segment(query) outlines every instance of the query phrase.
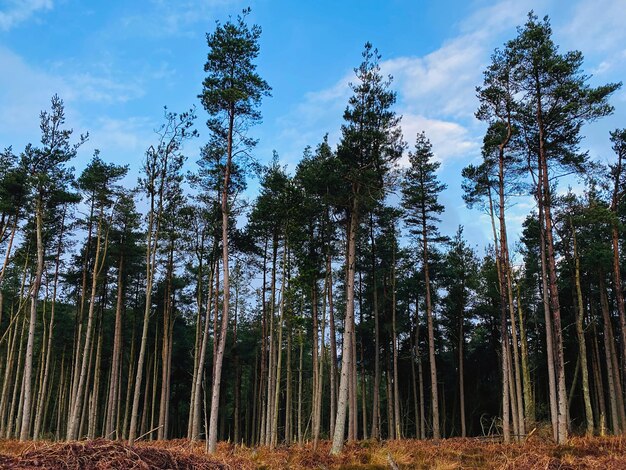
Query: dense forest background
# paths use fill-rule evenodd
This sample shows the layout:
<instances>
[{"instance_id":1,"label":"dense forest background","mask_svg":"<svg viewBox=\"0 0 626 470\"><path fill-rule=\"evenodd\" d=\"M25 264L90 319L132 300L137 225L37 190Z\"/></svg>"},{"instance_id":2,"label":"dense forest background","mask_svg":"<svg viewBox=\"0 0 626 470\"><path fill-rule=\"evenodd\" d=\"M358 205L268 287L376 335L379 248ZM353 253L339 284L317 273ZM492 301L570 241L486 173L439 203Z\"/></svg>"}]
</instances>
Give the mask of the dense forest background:
<instances>
[{"instance_id":1,"label":"dense forest background","mask_svg":"<svg viewBox=\"0 0 626 470\"><path fill-rule=\"evenodd\" d=\"M207 33L208 55L199 103L209 115L200 159L192 172L185 172L185 144L198 137L195 108L179 113L166 109L152 145L144 153L140 179L133 189L121 184L130 167L109 163L97 152L79 175L71 167L88 135L76 136L66 125L63 99L55 95L40 116L41 140L20 150L9 147L0 154L0 245L4 252L0 277L0 435L7 438L69 440L99 436L115 439L205 439L211 452L218 440L275 446L330 438L337 453L346 439L397 439L500 434L508 443L547 423L557 443L571 434L620 433L625 430L626 324L622 278L626 265L624 254L626 129L606 135L615 149L608 167L579 149L585 125L612 113L611 96L621 84L590 86L580 51L561 52L553 41L549 19L530 14L515 36L495 51L476 92L480 103L475 116L487 125L480 163L468 165L461 174L467 210L488 214L493 236L482 253L465 241L461 225L455 233L441 233L437 222L445 209L439 197L447 182L438 180L437 152L426 134L403 135L392 78L381 74L379 52L368 42L353 77L338 144L333 147L325 135L306 149L292 175L275 156L268 165L261 165L249 129L260 121L259 105L271 96L271 87L256 71L261 28L248 24L246 12ZM519 240L507 231L508 210L520 201L532 203ZM259 180L258 194L251 200L241 197L251 177ZM564 189L573 181L584 182L584 191Z\"/></svg>"}]
</instances>

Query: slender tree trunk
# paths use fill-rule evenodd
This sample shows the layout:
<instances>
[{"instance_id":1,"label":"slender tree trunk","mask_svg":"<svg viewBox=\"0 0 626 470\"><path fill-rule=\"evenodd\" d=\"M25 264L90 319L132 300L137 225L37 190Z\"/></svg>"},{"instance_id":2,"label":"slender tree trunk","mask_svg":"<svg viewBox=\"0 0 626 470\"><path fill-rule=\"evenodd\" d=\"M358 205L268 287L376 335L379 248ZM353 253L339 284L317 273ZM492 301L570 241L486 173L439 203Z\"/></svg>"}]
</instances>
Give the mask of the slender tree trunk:
<instances>
[{"instance_id":1,"label":"slender tree trunk","mask_svg":"<svg viewBox=\"0 0 626 470\"><path fill-rule=\"evenodd\" d=\"M122 439L127 439L129 426L132 389L132 380L134 375L135 353L135 322L133 319L133 327L131 335L131 342L128 366L128 375L126 385L126 392L124 404L124 414L122 428Z\"/></svg>"},{"instance_id":2,"label":"slender tree trunk","mask_svg":"<svg viewBox=\"0 0 626 470\"><path fill-rule=\"evenodd\" d=\"M271 277L271 299L270 312L269 335L269 351L268 364L266 418L265 427L265 445L271 445L271 427L273 422L274 402L275 370L275 347L274 332L275 328L274 324L276 297L276 282L278 239L277 234L274 234L273 241L272 276Z\"/></svg>"},{"instance_id":3,"label":"slender tree trunk","mask_svg":"<svg viewBox=\"0 0 626 470\"><path fill-rule=\"evenodd\" d=\"M566 389L561 319L556 262L554 249L551 207L551 199L548 168L545 146L545 133L541 103L541 97L538 92L537 120L539 139L539 163L541 170L542 198L539 203L543 209L547 254L547 263L549 280L550 303L553 319L556 372L557 394L557 443L565 444L568 436L567 405L567 393Z\"/></svg>"},{"instance_id":4,"label":"slender tree trunk","mask_svg":"<svg viewBox=\"0 0 626 470\"><path fill-rule=\"evenodd\" d=\"M204 375L206 359L206 352L208 348L209 329L210 321L209 315L211 310L211 301L213 294L213 276L215 272L215 264L212 263L209 275L209 290L206 303L204 328L195 378L194 410L192 419L191 434L190 438L193 442L198 439L200 434L200 425L202 404L201 399L203 395L202 384L204 379Z\"/></svg>"},{"instance_id":5,"label":"slender tree trunk","mask_svg":"<svg viewBox=\"0 0 626 470\"><path fill-rule=\"evenodd\" d=\"M575 264L575 282L577 306L576 327L576 331L578 340L580 365L582 372L582 387L586 421L586 432L587 436L592 436L594 429L594 420L590 397L586 345L583 318L584 320L584 308L580 278L580 263L575 230L571 223L573 247Z\"/></svg>"},{"instance_id":6,"label":"slender tree trunk","mask_svg":"<svg viewBox=\"0 0 626 470\"><path fill-rule=\"evenodd\" d=\"M115 433L114 439L119 439L120 437L117 425L118 417L117 417L119 389L120 387L119 380L121 367L122 341L122 320L124 296L124 256L122 252L119 258L117 284L117 295L115 317L114 335L110 378L108 394L108 402L104 438L111 439Z\"/></svg>"},{"instance_id":7,"label":"slender tree trunk","mask_svg":"<svg viewBox=\"0 0 626 470\"><path fill-rule=\"evenodd\" d=\"M78 438L79 428L81 417L80 413L83 406L83 396L87 387L87 383L88 365L87 360L90 355L92 347L93 332L95 316L95 301L97 290L97 284L106 256L108 237L107 235L103 241L104 219L103 208L101 208L98 221L98 225L96 239L96 248L93 268L90 299L87 324L85 335L85 341L76 395L74 401L71 406L70 417L68 425L67 440L74 440Z\"/></svg>"},{"instance_id":8,"label":"slender tree trunk","mask_svg":"<svg viewBox=\"0 0 626 470\"><path fill-rule=\"evenodd\" d=\"M358 392L357 369L356 327L353 327L353 334L351 337L351 346L352 350L351 357L351 373L350 392L349 415L351 432L349 432L349 440L356 440L358 437ZM353 316L353 324L354 322L354 314Z\"/></svg>"},{"instance_id":9,"label":"slender tree trunk","mask_svg":"<svg viewBox=\"0 0 626 470\"><path fill-rule=\"evenodd\" d=\"M319 439L321 415L321 397L319 397L320 390L318 386L320 382L319 369L319 362L320 362L318 350L319 346L319 333L318 318L317 281L314 280L311 289L312 317L312 331L313 335L312 350L312 430L313 448L317 449Z\"/></svg>"},{"instance_id":10,"label":"slender tree trunk","mask_svg":"<svg viewBox=\"0 0 626 470\"><path fill-rule=\"evenodd\" d=\"M58 282L59 274L60 260L63 244L63 238L65 227L65 219L67 206L64 206L62 213L60 225L61 229L57 246L57 251L55 259L55 269L53 279L53 288L50 311L50 318L49 322L45 361L41 391L40 392L39 403L37 407L33 437L34 441L38 439L41 431L46 397L50 395L47 393L48 387L50 365L52 358L52 346L55 317L55 312ZM3 272L0 276L0 292L2 283L2 275L5 273L3 268ZM0 302L0 313L2 309L1 300Z\"/></svg>"},{"instance_id":11,"label":"slender tree trunk","mask_svg":"<svg viewBox=\"0 0 626 470\"><path fill-rule=\"evenodd\" d=\"M425 283L425 289L426 309L428 333L430 370L431 380L431 405L432 417L433 439L437 440L441 437L440 432L440 426L437 375L437 369L435 355L435 344L432 305L430 287L430 280L428 254L427 227L425 215L423 215L423 220L422 224L423 234L422 246L423 252L423 264Z\"/></svg>"},{"instance_id":12,"label":"slender tree trunk","mask_svg":"<svg viewBox=\"0 0 626 470\"><path fill-rule=\"evenodd\" d=\"M80 372L81 358L82 333L85 305L87 294L88 272L93 234L93 222L95 207L95 195L91 194L91 201L88 219L87 238L85 246L85 252L82 269L82 277L80 295L79 306L76 312L73 357L73 364L71 376L71 389L69 397L68 404L71 414L71 408L77 394L78 380Z\"/></svg>"},{"instance_id":13,"label":"slender tree trunk","mask_svg":"<svg viewBox=\"0 0 626 470\"><path fill-rule=\"evenodd\" d=\"M332 262L330 252L327 256L327 263L326 267L328 279L328 306L329 310L330 360L330 414L329 418L330 426L330 435L333 436L334 432L337 392L337 350L335 326L334 311L334 306L332 289L333 285L332 268Z\"/></svg>"},{"instance_id":14,"label":"slender tree trunk","mask_svg":"<svg viewBox=\"0 0 626 470\"><path fill-rule=\"evenodd\" d=\"M287 446L291 445L292 437L292 380L291 357L292 339L291 328L288 324L287 339L286 375L285 410L285 443ZM324 364L322 360L320 364Z\"/></svg>"},{"instance_id":15,"label":"slender tree trunk","mask_svg":"<svg viewBox=\"0 0 626 470\"><path fill-rule=\"evenodd\" d=\"M209 422L209 430L207 444L207 449L209 453L215 453L217 442L217 422L220 397L220 389L223 358L226 344L228 325L229 303L229 265L228 224L229 208L228 197L230 185L230 176L232 157L233 129L234 129L234 109L232 105L229 114L229 120L227 142L227 159L224 174L224 183L222 189L222 229L223 285L223 312L217 353L215 365L212 389L211 410Z\"/></svg>"},{"instance_id":16,"label":"slender tree trunk","mask_svg":"<svg viewBox=\"0 0 626 470\"><path fill-rule=\"evenodd\" d=\"M157 440L168 439L169 405L170 370L172 346L170 339L172 335L173 327L173 292L172 281L174 268L173 263L174 241L170 239L170 245L168 251L168 255L166 281L166 285L164 297L163 328L161 356L161 389L159 411L159 428L157 432Z\"/></svg>"},{"instance_id":17,"label":"slender tree trunk","mask_svg":"<svg viewBox=\"0 0 626 470\"><path fill-rule=\"evenodd\" d=\"M615 343L611 321L603 273L599 273L599 286L601 307L605 324L605 344L607 359L607 367L612 366L614 384L615 400L617 409L618 419L614 425L614 434L620 434L626 424L626 415L624 407L623 390L620 378L620 370L618 365L617 354L615 348Z\"/></svg>"},{"instance_id":18,"label":"slender tree trunk","mask_svg":"<svg viewBox=\"0 0 626 470\"><path fill-rule=\"evenodd\" d=\"M549 391L550 413L554 439L558 442L558 434L557 421L558 419L555 362L555 353L553 335L552 318L550 312L550 303L547 279L547 266L545 243L545 239L543 227L543 209L539 206L540 238L540 242L542 293L545 326L546 332L546 355L548 370Z\"/></svg>"},{"instance_id":19,"label":"slender tree trunk","mask_svg":"<svg viewBox=\"0 0 626 470\"><path fill-rule=\"evenodd\" d=\"M5 254L5 257L2 268L0 272L0 324L2 323L2 319L4 300L4 280L6 271L12 250L13 243L18 223L18 216L16 215L14 219Z\"/></svg>"},{"instance_id":20,"label":"slender tree trunk","mask_svg":"<svg viewBox=\"0 0 626 470\"><path fill-rule=\"evenodd\" d=\"M37 261L36 271L30 293L31 302L29 324L28 336L25 355L24 372L24 381L23 404L19 437L21 442L25 441L29 438L31 422L32 382L32 374L35 334L37 314L37 303L44 266L43 225L43 210L41 196L39 196L36 201L35 211L36 225Z\"/></svg>"},{"instance_id":21,"label":"slender tree trunk","mask_svg":"<svg viewBox=\"0 0 626 470\"><path fill-rule=\"evenodd\" d=\"M420 425L419 427L420 417L418 402L417 381L417 376L415 368L416 356L414 342L414 336L411 339L411 379L413 398L414 413L415 433L415 437L416 439L420 437L419 433Z\"/></svg>"},{"instance_id":22,"label":"slender tree trunk","mask_svg":"<svg viewBox=\"0 0 626 470\"><path fill-rule=\"evenodd\" d=\"M601 436L605 436L606 432L605 426L606 420L606 406L600 357L597 339L597 333L594 319L591 323L592 325L593 338L592 345L592 366L594 377L594 384L598 402L599 430ZM591 307L592 315L595 318L593 314L593 307Z\"/></svg>"},{"instance_id":23,"label":"slender tree trunk","mask_svg":"<svg viewBox=\"0 0 626 470\"><path fill-rule=\"evenodd\" d=\"M288 279L288 252L289 250L286 238L283 254L283 274L280 297L281 297L280 310L278 329L277 356L277 360L274 391L274 409L271 436L270 447L276 447L278 440L278 420L279 412L280 390L280 386L282 370L282 352L283 330L285 303L285 290Z\"/></svg>"},{"instance_id":24,"label":"slender tree trunk","mask_svg":"<svg viewBox=\"0 0 626 470\"><path fill-rule=\"evenodd\" d=\"M98 417L100 405L99 398L101 371L102 345L102 319L100 314L99 326L97 327L98 335L98 340L96 348L96 352L94 372L94 381L92 391L91 405L90 407L88 419L88 436L91 440L96 437L96 432L98 425Z\"/></svg>"},{"instance_id":25,"label":"slender tree trunk","mask_svg":"<svg viewBox=\"0 0 626 470\"><path fill-rule=\"evenodd\" d=\"M268 336L266 290L267 285L266 281L267 275L267 254L269 241L269 237L265 238L263 261L263 274L261 298L262 302L262 321L261 362L259 378L258 422L259 426L258 439L258 443L262 445L265 444L266 428L266 410L267 406L266 385L266 381L267 371L266 373L268 354Z\"/></svg>"},{"instance_id":26,"label":"slender tree trunk","mask_svg":"<svg viewBox=\"0 0 626 470\"><path fill-rule=\"evenodd\" d=\"M396 318L396 254L395 252L396 248L395 235L394 237L393 243L392 266L392 336L393 346L392 350L393 356L393 378L394 410L395 432L395 439L402 439L400 416L400 407L399 386L398 382L399 378L398 373L398 344Z\"/></svg>"},{"instance_id":27,"label":"slender tree trunk","mask_svg":"<svg viewBox=\"0 0 626 470\"><path fill-rule=\"evenodd\" d=\"M137 436L137 429L139 414L139 408L144 369L144 365L147 347L149 322L152 309L152 293L153 281L156 265L156 255L160 233L160 225L162 212L163 190L163 182L161 179L157 204L157 208L155 211L155 197L152 193L148 218L148 224L146 250L146 279L145 304L142 328L142 333L138 359L135 374L132 408L130 419L130 427L128 435L129 444L132 444ZM152 179L153 185L156 179Z\"/></svg>"},{"instance_id":28,"label":"slender tree trunk","mask_svg":"<svg viewBox=\"0 0 626 470\"><path fill-rule=\"evenodd\" d=\"M302 447L304 436L303 437L302 417L302 406L303 372L303 348L304 344L302 334L302 330L299 330L299 366L298 389L297 418L297 422L298 444Z\"/></svg>"},{"instance_id":29,"label":"slender tree trunk","mask_svg":"<svg viewBox=\"0 0 626 470\"><path fill-rule=\"evenodd\" d=\"M612 225L612 229L613 279L613 284L620 326L622 365L622 379L626 379L626 310L624 298L624 293L621 276L619 240L619 222L618 207L624 191L622 179L623 150L617 151L618 159L614 173L614 187L611 204L611 209L614 214L614 219ZM626 422L624 426L626 429Z\"/></svg>"},{"instance_id":30,"label":"slender tree trunk","mask_svg":"<svg viewBox=\"0 0 626 470\"><path fill-rule=\"evenodd\" d=\"M615 372L611 358L612 350L611 343L614 341L608 312L608 308L605 308L602 293L600 295L602 306L601 310L603 319L604 328L604 332L603 336L604 340L605 357L607 373L607 377L610 409L611 413L611 427L614 434L619 434L620 424L618 413L618 409L616 385L617 381L615 376Z\"/></svg>"},{"instance_id":31,"label":"slender tree trunk","mask_svg":"<svg viewBox=\"0 0 626 470\"><path fill-rule=\"evenodd\" d=\"M535 422L535 406L531 382L529 361L528 354L528 344L527 340L524 314L521 302L520 287L518 283L517 290L517 299L518 319L520 327L520 335L521 357L524 392L524 398L525 414L527 421L531 424Z\"/></svg>"},{"instance_id":32,"label":"slender tree trunk","mask_svg":"<svg viewBox=\"0 0 626 470\"><path fill-rule=\"evenodd\" d=\"M346 309L344 335L342 353L342 362L338 401L337 408L337 413L331 451L331 454L339 454L343 448L345 433L346 410L348 403L348 383L351 379L352 349L354 330L354 286L356 266L356 238L358 226L358 203L356 198L354 198L350 215L347 242L346 269Z\"/></svg>"},{"instance_id":33,"label":"slender tree trunk","mask_svg":"<svg viewBox=\"0 0 626 470\"><path fill-rule=\"evenodd\" d=\"M466 428L465 405L465 397L464 374L464 334L465 336L463 325L464 327L463 309L461 309L459 321L459 352L458 350L459 358L459 390L460 410L461 432L461 437L466 437Z\"/></svg>"}]
</instances>

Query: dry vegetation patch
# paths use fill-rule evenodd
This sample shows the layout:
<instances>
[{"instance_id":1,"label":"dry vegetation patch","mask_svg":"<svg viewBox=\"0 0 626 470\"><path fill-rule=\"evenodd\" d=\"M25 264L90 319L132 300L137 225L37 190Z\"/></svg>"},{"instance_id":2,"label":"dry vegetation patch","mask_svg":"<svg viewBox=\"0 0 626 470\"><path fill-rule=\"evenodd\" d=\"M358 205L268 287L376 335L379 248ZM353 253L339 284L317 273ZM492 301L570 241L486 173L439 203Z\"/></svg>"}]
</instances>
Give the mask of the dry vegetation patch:
<instances>
[{"instance_id":1,"label":"dry vegetation patch","mask_svg":"<svg viewBox=\"0 0 626 470\"><path fill-rule=\"evenodd\" d=\"M131 447L121 442L101 439L66 443L0 441L0 468L75 469L244 469L362 469L436 469L441 470L464 469L594 469L611 470L626 469L626 440L620 437L600 438L572 438L567 446L557 446L547 441L534 439L522 444L505 444L477 439L450 439L439 441L402 440L385 442L365 441L348 443L340 456L329 456L330 441L322 441L315 450L310 442L302 446L283 446L273 449L265 447L249 448L221 442L215 455L209 456L204 451L204 443L181 440L142 442Z\"/></svg>"}]
</instances>

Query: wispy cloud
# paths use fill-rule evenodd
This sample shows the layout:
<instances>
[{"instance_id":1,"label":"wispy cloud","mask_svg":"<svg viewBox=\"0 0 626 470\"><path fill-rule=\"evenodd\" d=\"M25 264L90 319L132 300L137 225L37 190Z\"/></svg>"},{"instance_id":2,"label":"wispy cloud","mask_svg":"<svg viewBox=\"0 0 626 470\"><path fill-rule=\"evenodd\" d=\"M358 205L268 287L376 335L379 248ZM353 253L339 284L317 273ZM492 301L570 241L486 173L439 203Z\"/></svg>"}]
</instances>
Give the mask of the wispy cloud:
<instances>
[{"instance_id":1,"label":"wispy cloud","mask_svg":"<svg viewBox=\"0 0 626 470\"><path fill-rule=\"evenodd\" d=\"M127 82L100 75L96 75L88 73L78 73L67 76L67 79L71 86L70 98L76 100L81 100L90 102L109 103L124 103L140 97L144 95L144 90L139 81L131 81Z\"/></svg>"},{"instance_id":2,"label":"wispy cloud","mask_svg":"<svg viewBox=\"0 0 626 470\"><path fill-rule=\"evenodd\" d=\"M0 63L12 73L0 74L0 144L7 145L12 144L19 148L39 134L38 129L38 118L40 110L49 108L50 98L53 94L57 94L65 101L68 124L81 132L89 130L94 138L99 139L98 147L108 146L117 150L129 149L136 150L144 141L136 132L146 124L148 132L153 128L137 118L130 118L120 122L113 120L99 117L95 119L90 116L86 104L104 106L122 104L142 96L144 92L140 82L132 80L128 82L108 76L103 73L93 74L85 72L75 73L70 71L64 74L49 71L27 63L24 59L10 50L0 46ZM97 138L96 132L102 136Z\"/></svg>"},{"instance_id":3,"label":"wispy cloud","mask_svg":"<svg viewBox=\"0 0 626 470\"><path fill-rule=\"evenodd\" d=\"M404 113L402 121L402 127L405 139L409 145L409 149L413 149L416 136L418 132L424 131L426 135L431 142L433 147L433 152L437 160L445 162L451 159L462 158L469 158L478 154L480 147L480 143L478 138L470 133L465 127L455 122L435 119L429 119L422 115ZM405 164L408 161L405 156L401 164Z\"/></svg>"},{"instance_id":4,"label":"wispy cloud","mask_svg":"<svg viewBox=\"0 0 626 470\"><path fill-rule=\"evenodd\" d=\"M42 10L51 10L53 7L53 0L9 0L3 2L0 11L0 30L7 31L32 17L33 15Z\"/></svg>"},{"instance_id":5,"label":"wispy cloud","mask_svg":"<svg viewBox=\"0 0 626 470\"><path fill-rule=\"evenodd\" d=\"M582 50L586 54L593 54L598 52L611 53L624 44L626 37L626 29L624 25L626 21L626 4L621 0L595 0L578 2L573 9L571 17L557 32L566 40L566 46Z\"/></svg>"},{"instance_id":6,"label":"wispy cloud","mask_svg":"<svg viewBox=\"0 0 626 470\"><path fill-rule=\"evenodd\" d=\"M150 9L142 8L141 13L132 13L120 19L123 26L136 32L141 31L142 35L155 36L166 36L189 35L193 25L200 23L210 24L217 17L216 12L225 7L229 7L235 4L242 3L241 0L182 0L178 1L158 0L152 0Z\"/></svg>"},{"instance_id":7,"label":"wispy cloud","mask_svg":"<svg viewBox=\"0 0 626 470\"><path fill-rule=\"evenodd\" d=\"M479 148L480 139L475 133L477 126L474 115L477 105L474 87L481 82L481 74L500 35L523 21L529 6L526 0L504 0L496 4L479 9L458 25L458 35L448 40L435 50L422 56L406 56L387 59L380 64L382 72L393 76L392 87L398 91L398 112L403 114L402 128L406 139L411 144L415 137L416 132L424 130L433 143L434 150L440 160L475 155ZM329 88L307 93L301 103L292 111L279 120L283 137L287 137L302 146L307 145L306 139L313 135L317 138L331 126L331 130L340 124L342 111L350 94L349 84L355 77L350 71Z\"/></svg>"}]
</instances>

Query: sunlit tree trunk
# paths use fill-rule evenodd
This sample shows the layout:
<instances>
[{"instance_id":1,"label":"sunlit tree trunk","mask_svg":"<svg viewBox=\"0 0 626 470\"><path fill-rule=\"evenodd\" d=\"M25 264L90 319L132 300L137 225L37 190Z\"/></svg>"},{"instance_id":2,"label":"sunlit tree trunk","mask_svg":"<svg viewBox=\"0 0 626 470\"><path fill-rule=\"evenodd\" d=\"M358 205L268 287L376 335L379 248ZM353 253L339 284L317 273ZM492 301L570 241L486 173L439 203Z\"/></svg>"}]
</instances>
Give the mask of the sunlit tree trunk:
<instances>
[{"instance_id":1,"label":"sunlit tree trunk","mask_svg":"<svg viewBox=\"0 0 626 470\"><path fill-rule=\"evenodd\" d=\"M332 454L338 454L342 451L345 435L346 414L348 403L348 389L351 378L352 358L352 347L354 331L354 286L356 266L356 239L358 224L358 203L355 197L352 205L352 209L349 216L349 228L347 232L347 239L346 262L347 267L346 274L346 309L344 335L342 353L342 362L337 409L337 413L331 451Z\"/></svg>"},{"instance_id":2,"label":"sunlit tree trunk","mask_svg":"<svg viewBox=\"0 0 626 470\"><path fill-rule=\"evenodd\" d=\"M32 375L34 350L35 332L37 317L37 304L44 267L43 222L43 209L41 195L36 199L35 208L36 238L37 262L35 276L30 291L30 309L29 326L24 365L24 383L19 438L22 442L27 440L30 436L31 418L32 392Z\"/></svg>"},{"instance_id":3,"label":"sunlit tree trunk","mask_svg":"<svg viewBox=\"0 0 626 470\"><path fill-rule=\"evenodd\" d=\"M108 391L108 406L106 412L105 428L104 437L109 439L113 438L120 439L119 430L117 426L118 416L118 400L120 384L119 381L121 369L122 351L122 321L124 294L124 256L122 252L120 256L118 264L117 289L115 316L114 334L109 386Z\"/></svg>"},{"instance_id":4,"label":"sunlit tree trunk","mask_svg":"<svg viewBox=\"0 0 626 470\"><path fill-rule=\"evenodd\" d=\"M98 220L96 239L96 248L94 258L92 277L90 300L88 313L87 326L85 332L85 340L76 395L72 404L70 414L67 433L67 440L74 440L78 438L80 422L81 422L81 410L83 407L83 397L87 388L88 359L91 355L92 344L95 314L95 302L97 290L98 280L105 261L108 241L108 229L105 236L104 217L103 208L101 208Z\"/></svg>"}]
</instances>

